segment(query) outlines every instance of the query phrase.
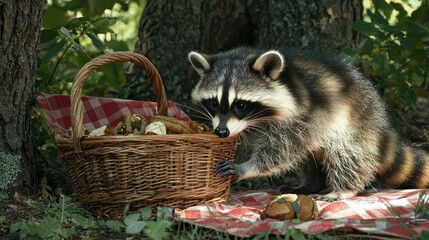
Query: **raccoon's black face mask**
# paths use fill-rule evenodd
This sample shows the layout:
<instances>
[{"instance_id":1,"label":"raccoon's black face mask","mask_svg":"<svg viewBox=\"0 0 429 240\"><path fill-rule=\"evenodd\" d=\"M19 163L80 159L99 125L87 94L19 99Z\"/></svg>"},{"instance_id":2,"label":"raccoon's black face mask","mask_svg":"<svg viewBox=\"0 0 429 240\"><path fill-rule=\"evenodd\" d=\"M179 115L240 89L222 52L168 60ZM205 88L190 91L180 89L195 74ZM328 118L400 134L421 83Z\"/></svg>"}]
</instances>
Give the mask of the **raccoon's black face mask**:
<instances>
[{"instance_id":1,"label":"raccoon's black face mask","mask_svg":"<svg viewBox=\"0 0 429 240\"><path fill-rule=\"evenodd\" d=\"M220 137L226 137L238 134L249 126L274 118L278 118L282 111L295 106L294 104L290 105L292 97L285 87L280 84L278 80L283 69L283 59L281 54L275 51L269 51L262 53L251 53L247 54L230 52L211 56L200 54L192 51L189 55L189 59L201 78L192 93L193 100L203 106L210 114L215 132Z\"/></svg>"}]
</instances>

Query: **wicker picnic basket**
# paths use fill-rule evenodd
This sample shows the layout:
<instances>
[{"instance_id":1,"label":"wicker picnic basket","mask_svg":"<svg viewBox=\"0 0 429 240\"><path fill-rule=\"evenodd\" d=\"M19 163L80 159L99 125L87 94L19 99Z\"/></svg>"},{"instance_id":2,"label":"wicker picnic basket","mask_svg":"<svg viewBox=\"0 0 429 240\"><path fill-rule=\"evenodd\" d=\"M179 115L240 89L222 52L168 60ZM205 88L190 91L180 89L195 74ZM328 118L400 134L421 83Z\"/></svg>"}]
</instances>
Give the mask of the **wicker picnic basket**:
<instances>
[{"instance_id":1,"label":"wicker picnic basket","mask_svg":"<svg viewBox=\"0 0 429 240\"><path fill-rule=\"evenodd\" d=\"M83 66L75 78L72 87L70 99L71 103L70 114L71 118L72 138L57 136L56 140L63 160L79 199L85 207L98 216L117 217L123 215L125 207L129 207L129 211L137 211L142 208L148 206L154 209L160 206L165 206L177 209L183 209L194 205L212 202L225 202L228 198L230 187L230 179L218 176L215 172L215 165L222 160L234 160L237 141L233 138L220 138L211 134L185 134L89 137L84 135L83 118L82 90L83 84L90 74L97 68L104 65L117 62L131 62L145 69L150 80L157 97L158 115L167 115L167 98L161 78L154 66L146 57L132 52L116 52L103 55L94 59Z\"/></svg>"}]
</instances>

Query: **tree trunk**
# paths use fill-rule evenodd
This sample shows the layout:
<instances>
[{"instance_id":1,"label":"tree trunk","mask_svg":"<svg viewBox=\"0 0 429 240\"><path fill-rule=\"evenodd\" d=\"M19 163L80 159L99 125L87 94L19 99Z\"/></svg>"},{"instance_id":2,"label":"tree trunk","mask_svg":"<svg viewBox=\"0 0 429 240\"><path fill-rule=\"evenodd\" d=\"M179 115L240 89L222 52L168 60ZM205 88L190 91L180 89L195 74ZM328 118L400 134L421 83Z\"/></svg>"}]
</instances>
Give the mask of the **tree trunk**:
<instances>
[{"instance_id":1,"label":"tree trunk","mask_svg":"<svg viewBox=\"0 0 429 240\"><path fill-rule=\"evenodd\" d=\"M0 194L11 193L18 190L21 192L28 193L35 182L35 166L34 162L35 150L31 140L30 117L31 109L34 99L34 82L35 78L37 46L40 32L42 19L44 10L45 0L28 0L24 1L6 0L0 0L0 114Z\"/></svg>"},{"instance_id":2,"label":"tree trunk","mask_svg":"<svg viewBox=\"0 0 429 240\"><path fill-rule=\"evenodd\" d=\"M188 105L189 103L191 90L197 77L186 60L188 51L196 50L206 53L213 53L243 45L268 48L290 47L295 48L308 48L337 53L342 50L356 46L358 42L358 36L348 25L354 21L362 18L362 0L343 1L337 0L328 0L314 1L310 0L276 1L250 1L218 0L204 1L182 0L157 0L148 2L140 23L138 38L135 51L148 57L155 65L163 78L168 97L173 100ZM122 97L134 99L148 99L151 95L150 85L141 78L141 71L131 68L122 92Z\"/></svg>"},{"instance_id":3,"label":"tree trunk","mask_svg":"<svg viewBox=\"0 0 429 240\"><path fill-rule=\"evenodd\" d=\"M349 25L356 20L361 20L363 11L362 0L350 0L346 1L338 0L323 0L319 1L305 0L293 0L283 1L280 0L276 1L269 1L268 4L264 1L255 1L253 5L249 8L249 13L254 19L260 19L254 22L255 35L254 44L258 46L266 46L270 47L285 46L291 48L298 48L315 49L320 51L336 53L351 48L356 47L360 39L356 31L353 31Z\"/></svg>"}]
</instances>

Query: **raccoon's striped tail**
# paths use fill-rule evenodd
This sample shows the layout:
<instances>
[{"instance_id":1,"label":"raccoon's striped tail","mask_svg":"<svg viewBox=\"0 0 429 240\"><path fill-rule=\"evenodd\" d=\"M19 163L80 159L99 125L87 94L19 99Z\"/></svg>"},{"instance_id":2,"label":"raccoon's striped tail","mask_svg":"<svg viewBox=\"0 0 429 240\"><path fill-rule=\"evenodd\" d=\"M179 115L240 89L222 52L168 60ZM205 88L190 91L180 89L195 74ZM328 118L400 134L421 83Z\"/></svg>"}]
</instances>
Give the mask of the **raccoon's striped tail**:
<instances>
[{"instance_id":1,"label":"raccoon's striped tail","mask_svg":"<svg viewBox=\"0 0 429 240\"><path fill-rule=\"evenodd\" d=\"M398 134L392 131L388 131L385 135L381 137L380 148L380 159L381 163L378 172L378 179L383 182L393 187L402 188L429 188L429 153L425 152L422 150L414 148L406 144L399 139Z\"/></svg>"}]
</instances>

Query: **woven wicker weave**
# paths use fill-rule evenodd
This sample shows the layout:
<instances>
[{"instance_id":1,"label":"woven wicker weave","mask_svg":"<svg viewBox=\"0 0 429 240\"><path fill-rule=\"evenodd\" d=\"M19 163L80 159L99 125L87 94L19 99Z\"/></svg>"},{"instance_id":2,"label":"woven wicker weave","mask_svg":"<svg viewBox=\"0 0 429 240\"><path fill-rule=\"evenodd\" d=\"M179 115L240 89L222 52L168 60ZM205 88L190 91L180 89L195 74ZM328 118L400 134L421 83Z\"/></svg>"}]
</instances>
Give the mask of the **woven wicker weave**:
<instances>
[{"instance_id":1,"label":"woven wicker weave","mask_svg":"<svg viewBox=\"0 0 429 240\"><path fill-rule=\"evenodd\" d=\"M129 52L115 52L98 57L84 65L74 80L71 95L71 114L73 138L69 139L58 136L56 140L63 160L72 181L73 186L81 202L91 211L99 216L118 217L122 215L126 206L129 205L131 211L136 211L146 206L154 208L161 206L183 209L193 205L211 202L223 202L227 200L230 188L230 179L220 177L215 174L215 167L218 162L225 159L234 160L237 143L235 138L219 138L214 135L205 134L120 136L84 137L83 120L83 107L81 99L83 83L92 72L100 66L116 62L132 62L145 69L157 96L159 114L165 115L167 101L162 81L156 69L144 56Z\"/></svg>"}]
</instances>

